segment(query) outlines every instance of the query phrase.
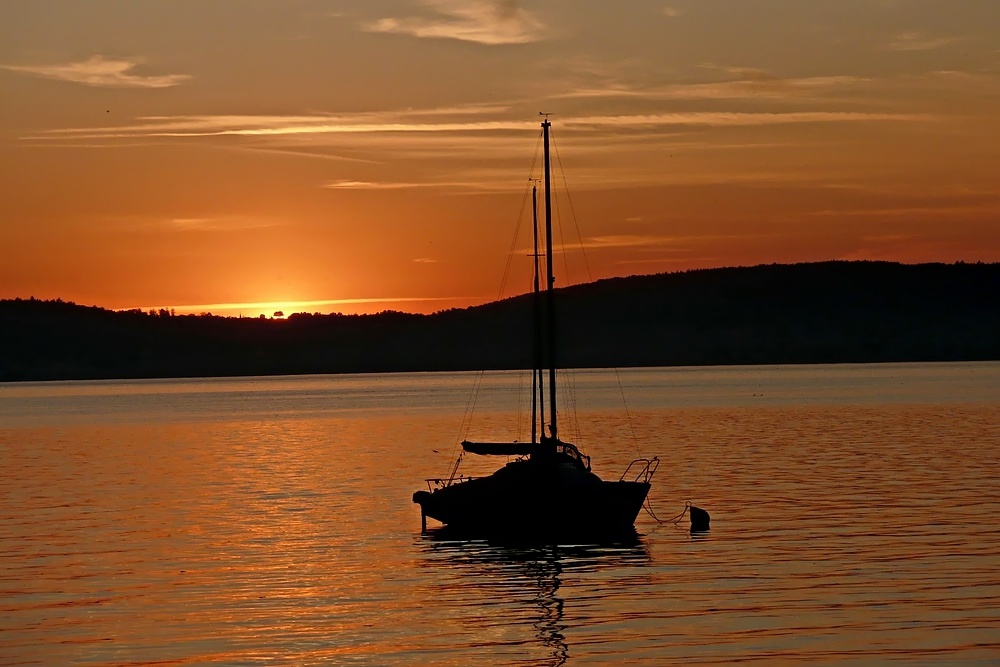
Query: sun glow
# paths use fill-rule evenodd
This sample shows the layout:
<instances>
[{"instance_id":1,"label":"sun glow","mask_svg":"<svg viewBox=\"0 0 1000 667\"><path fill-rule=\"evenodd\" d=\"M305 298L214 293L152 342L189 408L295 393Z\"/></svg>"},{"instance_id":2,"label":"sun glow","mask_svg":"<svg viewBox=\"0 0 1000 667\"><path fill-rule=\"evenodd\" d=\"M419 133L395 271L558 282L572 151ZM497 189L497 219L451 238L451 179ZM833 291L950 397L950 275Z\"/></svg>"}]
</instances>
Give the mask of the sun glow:
<instances>
[{"instance_id":1,"label":"sun glow","mask_svg":"<svg viewBox=\"0 0 1000 667\"><path fill-rule=\"evenodd\" d=\"M290 315L298 313L315 313L368 314L391 310L402 310L408 312L428 312L480 304L488 300L484 297L457 296L453 297L383 297L319 300L199 304L138 307L143 311L167 311L177 315L193 315L208 314L227 317L286 319ZM136 308L124 308L123 310L133 310Z\"/></svg>"}]
</instances>

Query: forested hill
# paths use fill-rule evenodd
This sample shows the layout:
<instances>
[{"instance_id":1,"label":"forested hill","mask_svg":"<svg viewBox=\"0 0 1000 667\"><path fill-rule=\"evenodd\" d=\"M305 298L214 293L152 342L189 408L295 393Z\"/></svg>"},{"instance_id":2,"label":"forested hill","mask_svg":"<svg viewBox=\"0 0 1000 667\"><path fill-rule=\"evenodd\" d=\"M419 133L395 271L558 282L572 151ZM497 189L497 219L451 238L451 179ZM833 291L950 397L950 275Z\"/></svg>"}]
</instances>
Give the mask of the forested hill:
<instances>
[{"instance_id":1,"label":"forested hill","mask_svg":"<svg viewBox=\"0 0 1000 667\"><path fill-rule=\"evenodd\" d=\"M603 280L558 290L557 315L562 367L579 367L964 360L1000 360L1000 264L937 264L905 265L882 262L830 262L703 270ZM119 312L58 301L0 300L0 377L1 381L103 378L172 377L510 368L531 366L531 297L524 296L476 307L420 316L394 312L363 316L297 314L282 320Z\"/></svg>"}]
</instances>

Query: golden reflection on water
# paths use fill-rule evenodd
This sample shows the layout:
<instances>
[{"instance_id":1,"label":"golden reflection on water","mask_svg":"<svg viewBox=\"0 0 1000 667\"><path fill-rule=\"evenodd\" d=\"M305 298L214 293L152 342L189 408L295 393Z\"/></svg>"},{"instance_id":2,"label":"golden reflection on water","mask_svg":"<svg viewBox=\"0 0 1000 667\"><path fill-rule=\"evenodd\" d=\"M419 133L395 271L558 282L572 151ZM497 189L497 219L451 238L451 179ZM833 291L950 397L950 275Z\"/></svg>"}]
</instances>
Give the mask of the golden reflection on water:
<instances>
[{"instance_id":1,"label":"golden reflection on water","mask_svg":"<svg viewBox=\"0 0 1000 667\"><path fill-rule=\"evenodd\" d=\"M508 665L727 663L747 659L769 664L997 664L1000 660L1000 533L996 474L1000 445L1000 403L992 394L977 402L924 392L919 400L812 402L705 399L699 406L662 388L649 388L632 412L635 440L619 412L586 396L592 374L581 383L580 438L600 474L614 478L637 453L663 458L649 501L661 518L678 513L687 499L712 511L712 532L699 537L641 514L635 544L541 547L453 541L419 533L419 512L409 500L424 478L448 472L464 404L450 374L435 386L435 376L331 380L229 381L163 384L57 386L50 396L37 387L0 388L0 664L225 664ZM750 369L729 379L730 391L757 390L760 378ZM491 408L486 427L496 429L506 413Z\"/></svg>"}]
</instances>

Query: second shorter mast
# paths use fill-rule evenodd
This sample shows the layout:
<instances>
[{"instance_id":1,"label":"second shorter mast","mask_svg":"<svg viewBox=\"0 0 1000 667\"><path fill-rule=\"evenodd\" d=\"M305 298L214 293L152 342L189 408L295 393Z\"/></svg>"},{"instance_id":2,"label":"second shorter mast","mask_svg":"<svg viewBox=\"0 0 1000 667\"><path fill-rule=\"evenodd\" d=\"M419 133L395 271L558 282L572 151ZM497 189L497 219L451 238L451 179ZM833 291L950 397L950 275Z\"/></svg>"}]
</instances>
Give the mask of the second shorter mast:
<instances>
[{"instance_id":1,"label":"second shorter mast","mask_svg":"<svg viewBox=\"0 0 1000 667\"><path fill-rule=\"evenodd\" d=\"M532 410L531 441L533 445L538 442L537 431L539 423L544 424L544 387L542 369L542 338L540 326L541 318L540 280L537 193L537 186L533 185L532 190L533 236L534 247L533 258L534 271L533 276L533 304L534 330L532 374Z\"/></svg>"}]
</instances>

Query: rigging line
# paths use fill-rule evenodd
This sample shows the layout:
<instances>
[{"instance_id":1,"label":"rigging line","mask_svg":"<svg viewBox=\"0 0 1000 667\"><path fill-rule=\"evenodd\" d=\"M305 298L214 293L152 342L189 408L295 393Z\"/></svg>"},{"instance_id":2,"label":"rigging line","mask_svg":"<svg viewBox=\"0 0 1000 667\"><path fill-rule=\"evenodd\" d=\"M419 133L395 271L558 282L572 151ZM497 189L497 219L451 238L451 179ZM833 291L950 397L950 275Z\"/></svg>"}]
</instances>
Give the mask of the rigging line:
<instances>
[{"instance_id":1,"label":"rigging line","mask_svg":"<svg viewBox=\"0 0 1000 667\"><path fill-rule=\"evenodd\" d=\"M517 389L516 412L516 427L515 431L516 435L516 441L521 441L522 417L523 413L522 408L524 384L524 376L523 369L519 369L517 377Z\"/></svg>"},{"instance_id":2,"label":"rigging line","mask_svg":"<svg viewBox=\"0 0 1000 667\"><path fill-rule=\"evenodd\" d=\"M558 228L564 274L564 286L569 286L569 274L567 245L565 240L564 225L562 224L561 213L558 197L553 196L552 199L555 211L555 218ZM562 166L560 161L559 166L561 172ZM581 238L580 246L583 246ZM558 152L557 154L557 162L558 160ZM565 183L565 175L563 179Z\"/></svg>"},{"instance_id":3,"label":"rigging line","mask_svg":"<svg viewBox=\"0 0 1000 667\"><path fill-rule=\"evenodd\" d=\"M477 375L465 409L460 427L460 441L468 438L471 429L474 413L485 372L485 370L480 370ZM497 298L498 301L502 299L510 271L511 264L524 215L529 190L526 186L521 204L510 249L507 255L506 262ZM540 132L529 169L529 177L535 171L542 142L542 136ZM455 472L462 458L461 453L456 463ZM532 183L530 177L528 183Z\"/></svg>"},{"instance_id":4,"label":"rigging line","mask_svg":"<svg viewBox=\"0 0 1000 667\"><path fill-rule=\"evenodd\" d=\"M468 439L469 432L471 429L472 417L485 371L480 369L473 383L473 388L467 401L459 431L459 437L452 451L452 457L455 461L448 478L449 485L456 475L464 454L461 442ZM455 453L458 452L457 459Z\"/></svg>"},{"instance_id":5,"label":"rigging line","mask_svg":"<svg viewBox=\"0 0 1000 667\"><path fill-rule=\"evenodd\" d=\"M594 280L579 225L565 173L558 147L550 131L550 138L559 168L559 172L563 181L563 185L571 216L580 244L580 248L589 281L593 282ZM631 435L637 453L641 456L633 423L623 389L618 367L614 367L616 378L622 398ZM564 246L564 263L565 261L565 244Z\"/></svg>"},{"instance_id":6,"label":"rigging line","mask_svg":"<svg viewBox=\"0 0 1000 667\"><path fill-rule=\"evenodd\" d=\"M567 397L568 410L572 418L570 425L575 434L575 440L582 443L582 423L579 417L578 410L576 374L575 369L566 369L561 372L562 382L565 390L564 393Z\"/></svg>"},{"instance_id":7,"label":"rigging line","mask_svg":"<svg viewBox=\"0 0 1000 667\"><path fill-rule=\"evenodd\" d=\"M570 412L575 423L575 428L578 442L580 434L580 422L577 409L575 390L575 374L571 369L567 369L562 372L565 385L569 392L568 401ZM565 228L562 221L558 197L552 197L555 208L555 217L558 222L559 238L562 250L562 259L564 274L564 285L569 285L570 270L569 272L567 245L565 239ZM551 128L550 129L550 142L555 153L563 183L564 190L568 200L569 196L568 186L565 174ZM581 250L583 250L583 244L575 218L574 223L577 230ZM572 209L572 204L570 199L571 213L574 217L575 213ZM589 275L589 264L587 270Z\"/></svg>"},{"instance_id":8,"label":"rigging line","mask_svg":"<svg viewBox=\"0 0 1000 667\"><path fill-rule=\"evenodd\" d=\"M460 440L468 437L469 427L474 406L481 382L484 371L480 370L477 374L473 382L473 386L467 401L460 426L459 435Z\"/></svg>"},{"instance_id":9,"label":"rigging line","mask_svg":"<svg viewBox=\"0 0 1000 667\"><path fill-rule=\"evenodd\" d=\"M641 459L642 454L639 448L638 442L630 412L625 395L618 368L616 366L614 370L618 386L622 399L627 418L627 422L630 430L633 443L637 453Z\"/></svg>"},{"instance_id":10,"label":"rigging line","mask_svg":"<svg viewBox=\"0 0 1000 667\"><path fill-rule=\"evenodd\" d=\"M524 219L524 212L530 195L530 191L535 170L542 139L540 134L536 145L534 154L529 169L529 177L523 194L514 234L507 254L505 266L497 299L498 301L502 299L507 283L523 219Z\"/></svg>"},{"instance_id":11,"label":"rigging line","mask_svg":"<svg viewBox=\"0 0 1000 667\"><path fill-rule=\"evenodd\" d=\"M521 201L521 205L510 247L506 257L506 261L496 301L502 300L509 277L514 254L519 236L527 201L530 193L530 189L526 187Z\"/></svg>"},{"instance_id":12,"label":"rigging line","mask_svg":"<svg viewBox=\"0 0 1000 667\"><path fill-rule=\"evenodd\" d=\"M577 384L577 377L575 371L571 375L571 401L572 399L571 408L575 423L578 441L583 441L583 434L582 421L579 417L578 407Z\"/></svg>"},{"instance_id":13,"label":"rigging line","mask_svg":"<svg viewBox=\"0 0 1000 667\"><path fill-rule=\"evenodd\" d=\"M523 419L526 413L530 420L530 409L525 412L522 408L525 402L525 389L524 384L526 373L525 368L520 368L518 371L517 411L517 427L516 431L518 440L522 440ZM532 370L531 382L530 380L529 390L534 389L534 373ZM532 275L529 279L529 292L532 290L530 286Z\"/></svg>"},{"instance_id":14,"label":"rigging line","mask_svg":"<svg viewBox=\"0 0 1000 667\"><path fill-rule=\"evenodd\" d=\"M553 135L550 129L550 138L559 168L559 172L563 182L563 186L570 211L570 215L580 243L580 249L590 283L594 280L580 230L571 195L566 177L566 172L561 162L561 157Z\"/></svg>"}]
</instances>

